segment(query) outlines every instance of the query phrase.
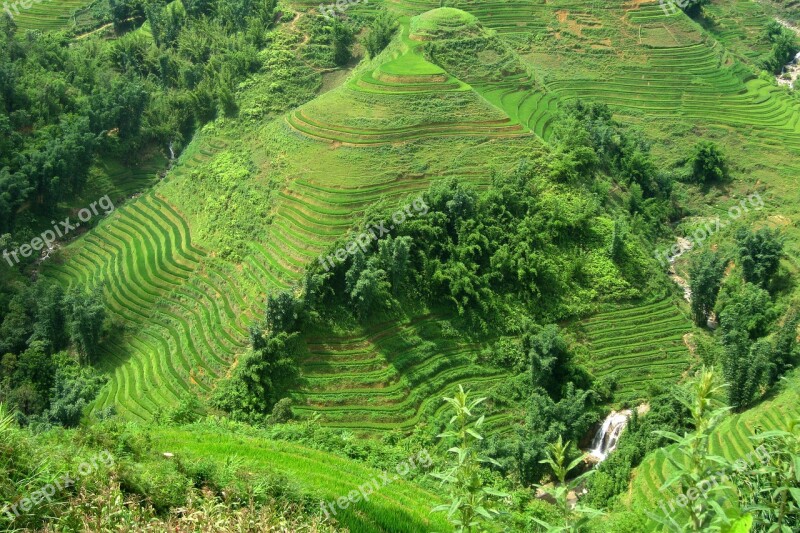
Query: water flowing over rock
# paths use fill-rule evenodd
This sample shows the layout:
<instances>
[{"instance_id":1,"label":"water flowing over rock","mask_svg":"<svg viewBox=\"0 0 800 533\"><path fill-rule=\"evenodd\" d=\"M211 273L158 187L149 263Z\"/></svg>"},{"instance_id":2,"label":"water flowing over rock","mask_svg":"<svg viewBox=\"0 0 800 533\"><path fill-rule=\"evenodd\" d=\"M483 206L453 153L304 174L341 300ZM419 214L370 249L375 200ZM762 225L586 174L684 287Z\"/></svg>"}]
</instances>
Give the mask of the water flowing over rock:
<instances>
[{"instance_id":1,"label":"water flowing over rock","mask_svg":"<svg viewBox=\"0 0 800 533\"><path fill-rule=\"evenodd\" d=\"M593 439L592 445L589 452L590 456L598 462L604 461L608 454L615 449L620 435L626 426L631 415L631 410L624 410L622 411L612 411L605 420Z\"/></svg>"},{"instance_id":2,"label":"water flowing over rock","mask_svg":"<svg viewBox=\"0 0 800 533\"><path fill-rule=\"evenodd\" d=\"M627 425L632 413L630 409L619 411L612 411L606 418L594 437L589 452L589 459L597 463L602 462L616 447L621 434ZM649 404L643 404L637 407L637 414L642 415L649 411Z\"/></svg>"}]
</instances>

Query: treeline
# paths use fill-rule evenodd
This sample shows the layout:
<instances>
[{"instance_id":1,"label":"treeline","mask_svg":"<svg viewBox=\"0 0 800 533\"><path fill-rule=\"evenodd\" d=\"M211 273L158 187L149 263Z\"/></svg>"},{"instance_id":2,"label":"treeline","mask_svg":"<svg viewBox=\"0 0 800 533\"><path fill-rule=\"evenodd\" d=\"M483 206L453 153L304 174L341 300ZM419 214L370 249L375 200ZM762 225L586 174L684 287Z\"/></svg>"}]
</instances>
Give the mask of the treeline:
<instances>
[{"instance_id":1,"label":"treeline","mask_svg":"<svg viewBox=\"0 0 800 533\"><path fill-rule=\"evenodd\" d=\"M264 63L258 52L269 43L267 36L275 18L275 1L237 0L232 2L209 0L179 2L128 0L110 0L117 40L88 39L75 41L64 33L19 32L8 15L0 19L0 205L0 234L14 230L18 211L24 204L45 217L54 212L58 203L83 191L90 167L98 156L117 156L131 161L146 147L154 143L165 151L168 145L178 154L198 126L220 115L236 113L235 87L245 76L261 69Z\"/></svg>"},{"instance_id":2,"label":"treeline","mask_svg":"<svg viewBox=\"0 0 800 533\"><path fill-rule=\"evenodd\" d=\"M0 401L15 413L18 422L23 424L75 426L80 421L84 409L95 397L106 380L91 367L98 354L98 347L108 328L105 308L100 287L89 293L77 288L67 291L54 282L41 281L34 284L17 287L17 292L2 305L6 310L0 323Z\"/></svg>"},{"instance_id":3,"label":"treeline","mask_svg":"<svg viewBox=\"0 0 800 533\"><path fill-rule=\"evenodd\" d=\"M712 336L698 336L698 353L705 364L719 367L728 386L726 392L728 404L742 411L769 391L788 370L797 366L800 359L796 337L800 320L795 303L782 303L778 297L785 287L785 278L780 271L780 260L783 255L783 240L779 232L768 228L754 229L743 225L736 230L733 242L716 250L706 249L692 257L689 265L690 285L693 293L692 310L696 324L701 327L712 326L716 328Z\"/></svg>"}]
</instances>

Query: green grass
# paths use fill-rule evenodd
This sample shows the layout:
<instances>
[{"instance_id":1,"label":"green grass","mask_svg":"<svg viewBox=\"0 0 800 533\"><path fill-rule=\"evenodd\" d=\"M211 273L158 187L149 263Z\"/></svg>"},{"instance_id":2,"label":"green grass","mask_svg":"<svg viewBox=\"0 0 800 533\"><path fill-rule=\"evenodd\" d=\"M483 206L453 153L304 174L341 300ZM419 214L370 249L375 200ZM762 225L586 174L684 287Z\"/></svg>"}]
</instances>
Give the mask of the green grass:
<instances>
[{"instance_id":1,"label":"green grass","mask_svg":"<svg viewBox=\"0 0 800 533\"><path fill-rule=\"evenodd\" d=\"M381 480L380 472L358 462L288 442L269 440L259 436L232 432L206 425L197 425L179 429L159 429L154 436L154 442L158 448L175 454L178 458L199 459L211 459L220 464L235 460L254 473L271 472L283 473L299 485L301 490L309 496L316 508L318 504L313 500L332 501L348 494L374 479ZM441 501L441 496L403 479L391 472L392 482L375 491L368 500L352 504L346 509L337 508L336 518L340 525L355 533L384 531L407 532L430 531L450 531L451 527L445 522L443 514L431 515L428 510Z\"/></svg>"}]
</instances>

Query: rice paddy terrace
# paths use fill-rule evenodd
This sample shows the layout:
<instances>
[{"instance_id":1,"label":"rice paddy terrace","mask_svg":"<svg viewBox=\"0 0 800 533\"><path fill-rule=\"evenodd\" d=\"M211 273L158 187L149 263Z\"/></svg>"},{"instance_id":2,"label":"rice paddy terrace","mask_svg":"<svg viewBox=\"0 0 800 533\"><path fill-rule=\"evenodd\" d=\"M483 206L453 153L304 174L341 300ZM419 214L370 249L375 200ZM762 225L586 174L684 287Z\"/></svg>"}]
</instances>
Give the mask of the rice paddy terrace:
<instances>
[{"instance_id":1,"label":"rice paddy terrace","mask_svg":"<svg viewBox=\"0 0 800 533\"><path fill-rule=\"evenodd\" d=\"M425 60L419 51L422 35L410 33L410 25L406 19L402 26L401 36L390 51L385 52L354 75L343 89L317 99L290 114L286 121L295 129L311 137L352 145L372 145L442 135L497 137L522 134L523 128L500 110L492 107L465 83L455 78L439 67Z\"/></svg>"},{"instance_id":2,"label":"rice paddy terrace","mask_svg":"<svg viewBox=\"0 0 800 533\"><path fill-rule=\"evenodd\" d=\"M120 328L103 347L102 364L112 379L95 403L95 410L113 406L128 418L146 420L175 405L188 394L208 395L246 348L248 326L261 317L267 292L294 287L307 265L353 226L365 208L379 201L396 202L428 187L432 180L452 177L481 186L488 185L493 168L510 168L524 155L541 149L541 144L491 104L415 52L407 39L376 61L373 68L283 119L268 123L235 143L223 133L200 134L166 178L149 193L131 201L66 249L60 261L47 265L43 274L60 280L64 285L103 286L108 304ZM409 324L388 324L383 331L368 331L362 336L307 339L309 351L302 370L308 385L295 393L298 413L321 412L325 424L371 430L410 428L425 410L460 382L484 389L503 376L470 363L476 347L434 340L439 317L420 317ZM215 198L204 197L196 183L216 179L215 168L238 150L247 150L258 169L253 185L271 176L283 183L274 193L269 215L259 222L264 233L242 241L234 256L227 257L212 243L214 213L206 214ZM373 116L361 113L370 104L367 95L385 102ZM426 125L413 120L432 116L445 117ZM428 126L430 137L421 140L419 132ZM440 158L442 153L452 154L453 160ZM502 426L502 415L492 420Z\"/></svg>"},{"instance_id":3,"label":"rice paddy terrace","mask_svg":"<svg viewBox=\"0 0 800 533\"><path fill-rule=\"evenodd\" d=\"M754 442L751 438L760 432L774 430L788 430L788 424L793 420L800 418L800 395L797 391L798 378L795 374L781 393L771 400L767 401L748 411L728 417L712 433L710 444L711 452L732 461L745 458L754 451ZM659 449L647 457L635 472L630 494L631 500L654 507L665 500L665 496L659 489L672 474L674 468L667 459L667 454L674 453L673 447Z\"/></svg>"},{"instance_id":4,"label":"rice paddy terrace","mask_svg":"<svg viewBox=\"0 0 800 533\"><path fill-rule=\"evenodd\" d=\"M318 507L316 501L332 502L341 495L345 495L374 479L383 484L381 472L362 463L289 442L270 440L257 434L249 434L200 425L182 429L172 428L159 429L153 437L158 447L172 452L189 461L214 459L223 464L229 464L234 456L237 464L251 473L277 472L297 481L300 491L309 497L312 507ZM337 521L352 532L392 531L413 533L421 531L448 531L448 526L442 514L429 514L430 505L440 502L440 496L415 484L393 475L392 481L370 495L369 499L348 508L335 507ZM421 461L419 469L425 466Z\"/></svg>"},{"instance_id":5,"label":"rice paddy terrace","mask_svg":"<svg viewBox=\"0 0 800 533\"><path fill-rule=\"evenodd\" d=\"M19 28L46 31L51 31L65 29L71 25L77 13L91 3L89 0L30 0L30 7L26 9L22 6L20 1L15 0L8 2L10 12L12 13L14 22Z\"/></svg>"},{"instance_id":6,"label":"rice paddy terrace","mask_svg":"<svg viewBox=\"0 0 800 533\"><path fill-rule=\"evenodd\" d=\"M482 367L471 362L471 357L480 347L456 342L444 334L441 317L428 315L416 318L404 324L390 323L377 326L364 335L343 337L326 335L307 339L308 355L303 363L304 375L307 381L304 392L298 393L296 399L300 405L295 411L301 413L319 413L327 425L362 430L409 429L422 422L420 415L444 408L440 399L443 394L453 392L459 383L476 391L481 391L505 378L505 374L495 369Z\"/></svg>"},{"instance_id":7,"label":"rice paddy terrace","mask_svg":"<svg viewBox=\"0 0 800 533\"><path fill-rule=\"evenodd\" d=\"M579 323L578 330L589 341L590 357L587 365L598 378L614 374L619 388L615 391L618 396L645 396L649 384L677 382L689 364L688 350L684 342L684 336L691 330L692 324L680 308L670 298L648 304L601 313Z\"/></svg>"},{"instance_id":8,"label":"rice paddy terrace","mask_svg":"<svg viewBox=\"0 0 800 533\"><path fill-rule=\"evenodd\" d=\"M786 176L797 170L789 155L800 149L798 103L766 83L748 76L737 57L683 16L665 17L656 4L593 5L573 2L459 2L471 16L411 18L439 5L434 1L390 0L382 4L405 14L398 36L383 53L357 67L345 84L233 141L230 134L202 134L195 140L163 184L115 212L110 218L66 249L62 261L44 271L67 285L103 283L112 314L123 327L104 347L103 363L112 379L94 407L114 406L127 417L146 420L187 394L207 395L246 349L247 327L262 314L266 293L292 287L300 280L305 266L351 229L366 208L379 201L396 203L427 188L433 180L451 177L480 186L488 185L492 170L512 168L521 157L541 148L560 103L579 97L609 103L620 117L641 125L661 141L664 153L677 155L692 139L666 137L659 121L686 121L677 132L697 128L740 141L743 154L771 153L764 167L752 165L754 180L777 172ZM461 382L483 391L504 377L470 363L478 348L441 337L443 317L427 315L344 335L323 333L306 338L302 387L293 393L297 414L321 413L323 424L372 431L409 427L441 406L439 398ZM622 370L620 393L639 394L652 381L678 378L688 356L680 338L691 328L674 305L665 301L634 309L603 313L582 324L594 353L593 369L599 376ZM222 257L206 238L208 231L195 217L212 200L193 193L193 182L209 178L209 165L225 153L244 147L258 169L253 181L277 181L259 237L249 239L233 257ZM463 56L443 53L449 38L469 44ZM725 42L747 39L728 29ZM502 412L495 422L499 429L509 422ZM788 183L775 183L777 196Z\"/></svg>"}]
</instances>

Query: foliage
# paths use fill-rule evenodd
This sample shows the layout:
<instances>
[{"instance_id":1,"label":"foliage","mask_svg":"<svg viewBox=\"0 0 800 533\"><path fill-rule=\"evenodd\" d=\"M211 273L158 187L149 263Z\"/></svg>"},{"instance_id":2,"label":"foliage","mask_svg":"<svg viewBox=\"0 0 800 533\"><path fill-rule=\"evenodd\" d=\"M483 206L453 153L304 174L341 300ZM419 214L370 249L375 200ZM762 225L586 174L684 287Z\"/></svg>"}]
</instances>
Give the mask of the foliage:
<instances>
[{"instance_id":1,"label":"foliage","mask_svg":"<svg viewBox=\"0 0 800 533\"><path fill-rule=\"evenodd\" d=\"M26 287L18 286L14 287L3 316L0 332L0 399L16 411L21 421L39 424L58 424L73 426L77 424L85 407L95 398L104 380L94 370L87 366L95 357L105 331L105 305L100 288L88 293L78 286L67 293L57 284L41 281ZM76 351L77 357L72 357L66 350Z\"/></svg>"},{"instance_id":2,"label":"foliage","mask_svg":"<svg viewBox=\"0 0 800 533\"><path fill-rule=\"evenodd\" d=\"M724 181L728 179L728 172L726 160L718 146L710 141L701 141L695 146L694 151L689 161L691 169L691 178L692 182L705 185Z\"/></svg>"},{"instance_id":3,"label":"foliage","mask_svg":"<svg viewBox=\"0 0 800 533\"><path fill-rule=\"evenodd\" d=\"M560 511L560 523L554 524L534 518L535 522L547 528L547 532L579 532L586 531L590 520L597 517L603 513L579 503L573 506L569 502L568 495L582 484L587 476L595 472L590 470L583 474L567 481L567 474L585 461L585 455L579 456L567 464L571 441L563 442L561 435L558 440L548 446L546 458L539 462L549 465L555 477L553 488L541 484L540 488L554 499Z\"/></svg>"},{"instance_id":4,"label":"foliage","mask_svg":"<svg viewBox=\"0 0 800 533\"><path fill-rule=\"evenodd\" d=\"M106 315L106 309L101 286L97 286L91 293L86 293L79 289L74 289L67 294L65 300L67 328L72 342L86 363L94 362L103 332Z\"/></svg>"},{"instance_id":5,"label":"foliage","mask_svg":"<svg viewBox=\"0 0 800 533\"><path fill-rule=\"evenodd\" d=\"M445 471L433 475L449 485L450 502L433 508L433 512L447 512L448 519L458 533L467 533L487 530L501 513L492 500L507 495L483 484L481 470L481 463L493 463L492 459L478 456L477 441L484 439L478 431L485 420L484 416L476 417L473 412L486 398L469 399L469 394L459 384L459 391L451 398L444 398L454 413L449 424L451 428L439 435L447 443L456 443L447 450L455 456L455 461L452 467Z\"/></svg>"},{"instance_id":6,"label":"foliage","mask_svg":"<svg viewBox=\"0 0 800 533\"><path fill-rule=\"evenodd\" d=\"M0 403L0 439L4 444L0 450L0 499L9 504L0 515L0 527L4 530L22 529L44 531L117 530L131 531L156 530L160 531L219 530L252 530L254 523L260 528L332 532L335 527L314 516L306 498L286 477L269 472L254 474L239 461L217 457L179 455L167 460L154 440L157 429L107 421L80 430L33 432L18 428L4 406ZM22 495L32 497L47 486L70 478L75 486L58 488L47 498L42 498L26 512L20 509ZM14 515L9 506L15 504L20 516Z\"/></svg>"},{"instance_id":7,"label":"foliage","mask_svg":"<svg viewBox=\"0 0 800 533\"><path fill-rule=\"evenodd\" d=\"M281 291L276 294L269 294L267 300L265 326L273 335L282 332L290 333L294 331L298 317L299 307L299 302L292 292L288 291Z\"/></svg>"},{"instance_id":8,"label":"foliage","mask_svg":"<svg viewBox=\"0 0 800 533\"><path fill-rule=\"evenodd\" d=\"M800 526L800 424L795 420L788 424L788 430L775 430L762 432L752 437L754 446L758 447L762 464L755 469L739 472L734 477L734 482L738 489L739 502L744 510L751 513L753 517L753 532L771 532L796 531Z\"/></svg>"},{"instance_id":9,"label":"foliage","mask_svg":"<svg viewBox=\"0 0 800 533\"><path fill-rule=\"evenodd\" d=\"M234 419L255 421L262 421L272 410L275 405L284 395L298 375L296 355L298 347L298 335L281 332L265 337L255 325L251 330L252 350L243 355L230 377L221 383L211 400L213 405L228 412Z\"/></svg>"},{"instance_id":10,"label":"foliage","mask_svg":"<svg viewBox=\"0 0 800 533\"><path fill-rule=\"evenodd\" d=\"M314 310L309 309L309 314L341 305L345 309L354 309L361 319L395 307L393 296L402 302L407 298L431 302L464 317L480 332L503 324L501 317L516 308L508 302L518 302L538 320L554 321L581 312L596 295L602 292L607 297L636 295L632 281L646 279L644 252L633 243L617 254L617 262L610 256L614 222L606 217L594 196L567 186L555 186L530 163L523 163L510 175L495 177L493 187L483 193L453 180L439 180L413 204L422 211L394 228L393 236L368 239L363 249L354 247L354 235L335 243L322 258L350 245L354 252L325 272L316 262L308 267L306 297L314 301ZM368 222L391 220L396 212L386 209L369 215ZM578 247L577 242L588 243L589 249Z\"/></svg>"},{"instance_id":11,"label":"foliage","mask_svg":"<svg viewBox=\"0 0 800 533\"><path fill-rule=\"evenodd\" d=\"M774 381L776 369L773 359L773 346L768 340L761 338L767 333L769 325L774 318L774 310L770 296L766 291L750 283L745 283L725 302L719 314L720 320L721 340L724 351L722 366L725 379L729 385L728 391L728 403L734 407L741 408L749 404L769 381Z\"/></svg>"},{"instance_id":12,"label":"foliage","mask_svg":"<svg viewBox=\"0 0 800 533\"><path fill-rule=\"evenodd\" d=\"M375 57L386 48L391 41L398 28L398 25L395 16L386 9L380 11L370 25L369 30L363 41L364 46L370 57Z\"/></svg>"},{"instance_id":13,"label":"foliage","mask_svg":"<svg viewBox=\"0 0 800 533\"><path fill-rule=\"evenodd\" d=\"M715 306L725 269L728 261L720 254L707 249L692 257L689 268L690 286L692 293L691 307L693 319L696 325L704 327Z\"/></svg>"},{"instance_id":14,"label":"foliage","mask_svg":"<svg viewBox=\"0 0 800 533\"><path fill-rule=\"evenodd\" d=\"M330 31L334 52L334 61L336 65L342 66L348 63L352 56L352 46L355 41L355 35L353 27L349 23L335 17L331 22Z\"/></svg>"},{"instance_id":15,"label":"foliage","mask_svg":"<svg viewBox=\"0 0 800 533\"><path fill-rule=\"evenodd\" d=\"M680 398L682 402L691 415L693 431L680 435L674 432L658 430L657 434L677 443L676 453L667 455L668 462L675 468L675 473L663 484L662 491L674 486L685 496L689 491L696 491L701 482L709 485L713 469L725 464L725 460L711 454L711 433L722 421L729 409L722 401L721 394L726 385L720 384L718 375L713 368L702 367L687 386L688 398ZM687 522L682 522L683 516L667 513L663 516L659 514L648 513L650 517L670 531L706 531L728 525L739 516L723 512L722 507L725 503L725 496L718 484L714 484L700 498L697 502L686 506Z\"/></svg>"},{"instance_id":16,"label":"foliage","mask_svg":"<svg viewBox=\"0 0 800 533\"><path fill-rule=\"evenodd\" d=\"M683 9L687 15L693 18L696 18L702 15L704 11L703 8L711 3L711 0L689 0L685 5Z\"/></svg>"},{"instance_id":17,"label":"foliage","mask_svg":"<svg viewBox=\"0 0 800 533\"><path fill-rule=\"evenodd\" d=\"M575 388L574 384L569 383L561 399L554 401L544 390L536 390L531 394L527 409L527 419L524 429L520 431L519 439L515 441L513 451L520 480L526 485L539 482L546 471L540 466L545 449L560 437L565 437L576 441L582 438L597 419L597 415L590 410L592 393Z\"/></svg>"},{"instance_id":18,"label":"foliage","mask_svg":"<svg viewBox=\"0 0 800 533\"><path fill-rule=\"evenodd\" d=\"M531 381L534 387L540 387L546 390L551 397L558 399L561 395L560 388L566 386L568 380L565 374L570 368L571 355L568 350L567 343L560 333L557 325L553 324L544 327L536 334L526 332L522 340L522 347L529 355L531 363Z\"/></svg>"},{"instance_id":19,"label":"foliage","mask_svg":"<svg viewBox=\"0 0 800 533\"><path fill-rule=\"evenodd\" d=\"M738 247L740 263L742 268L745 281L767 288L770 281L777 271L783 254L783 242L778 231L764 228L754 232L750 228L742 227L736 232L736 240Z\"/></svg>"},{"instance_id":20,"label":"foliage","mask_svg":"<svg viewBox=\"0 0 800 533\"><path fill-rule=\"evenodd\" d=\"M760 65L763 69L778 75L788 63L793 59L800 49L796 35L791 29L784 27L781 23L776 20L770 20L763 32L761 39L771 45L771 50L769 54Z\"/></svg>"},{"instance_id":21,"label":"foliage","mask_svg":"<svg viewBox=\"0 0 800 533\"><path fill-rule=\"evenodd\" d=\"M76 427L83 416L85 411L98 394L108 378L90 367L80 367L76 364L62 363L56 372L54 385L50 393L50 407L41 415L41 420L48 425L59 425L65 427ZM32 424L37 425L37 419L33 418Z\"/></svg>"}]
</instances>

